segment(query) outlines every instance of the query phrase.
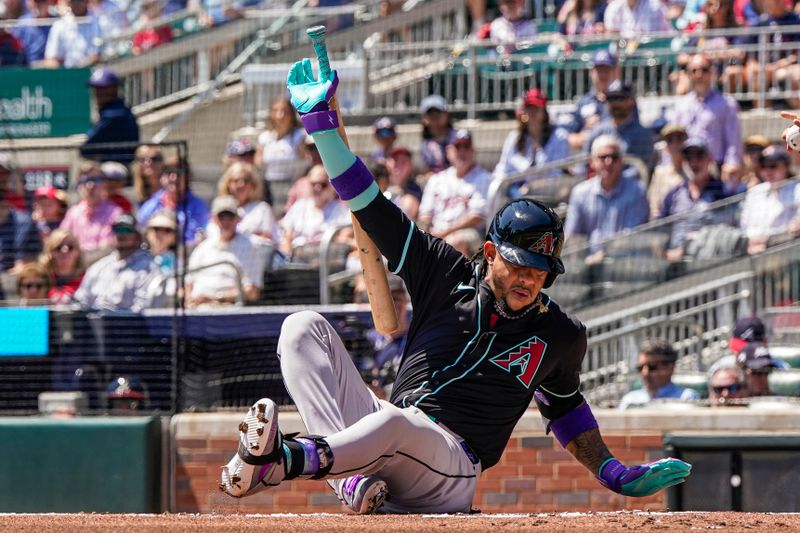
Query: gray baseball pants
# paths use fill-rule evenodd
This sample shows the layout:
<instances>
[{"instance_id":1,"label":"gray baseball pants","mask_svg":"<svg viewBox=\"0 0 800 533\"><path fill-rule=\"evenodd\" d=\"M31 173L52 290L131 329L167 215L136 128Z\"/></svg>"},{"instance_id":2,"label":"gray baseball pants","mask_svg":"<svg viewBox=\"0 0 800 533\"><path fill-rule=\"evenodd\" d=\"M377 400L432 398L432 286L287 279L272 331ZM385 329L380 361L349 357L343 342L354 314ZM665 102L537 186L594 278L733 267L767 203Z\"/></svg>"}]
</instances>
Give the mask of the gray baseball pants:
<instances>
[{"instance_id":1,"label":"gray baseball pants","mask_svg":"<svg viewBox=\"0 0 800 533\"><path fill-rule=\"evenodd\" d=\"M479 464L473 464L462 446L462 439L415 407L399 408L384 400L379 400L365 384L337 333L324 317L312 310L289 315L282 325L278 348L284 382L299 411L309 433L324 436L335 458L328 483L357 474L373 474L386 481L391 499L382 507L385 512L414 513L440 513L469 512L481 469Z\"/></svg>"}]
</instances>

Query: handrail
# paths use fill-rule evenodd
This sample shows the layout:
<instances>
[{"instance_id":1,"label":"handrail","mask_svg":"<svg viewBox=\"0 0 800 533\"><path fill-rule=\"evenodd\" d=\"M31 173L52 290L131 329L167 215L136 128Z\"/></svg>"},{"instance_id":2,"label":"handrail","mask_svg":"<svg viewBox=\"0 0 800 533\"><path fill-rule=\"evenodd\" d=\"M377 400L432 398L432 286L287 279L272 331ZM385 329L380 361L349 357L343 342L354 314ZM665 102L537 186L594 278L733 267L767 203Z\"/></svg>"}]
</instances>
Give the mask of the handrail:
<instances>
[{"instance_id":1,"label":"handrail","mask_svg":"<svg viewBox=\"0 0 800 533\"><path fill-rule=\"evenodd\" d=\"M331 246L333 239L338 232L345 228L352 227L352 222L344 222L329 227L323 234L320 241L319 250L319 276L320 298L320 305L327 305L330 299L329 290L329 283L328 262Z\"/></svg>"},{"instance_id":2,"label":"handrail","mask_svg":"<svg viewBox=\"0 0 800 533\"><path fill-rule=\"evenodd\" d=\"M245 298L244 289L242 281L242 274L239 265L229 260L222 260L185 271L183 275L189 275L217 266L232 266L236 274L237 288L237 292L238 292L236 304L242 306L245 302Z\"/></svg>"}]
</instances>

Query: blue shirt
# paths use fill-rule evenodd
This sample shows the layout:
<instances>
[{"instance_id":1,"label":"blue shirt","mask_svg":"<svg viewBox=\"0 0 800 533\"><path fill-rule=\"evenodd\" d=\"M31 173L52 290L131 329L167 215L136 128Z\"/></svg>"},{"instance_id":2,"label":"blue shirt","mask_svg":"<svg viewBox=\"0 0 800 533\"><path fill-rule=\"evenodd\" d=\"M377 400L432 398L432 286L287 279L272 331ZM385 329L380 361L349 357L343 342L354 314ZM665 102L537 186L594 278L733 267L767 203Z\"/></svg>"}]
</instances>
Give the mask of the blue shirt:
<instances>
[{"instance_id":1,"label":"blue shirt","mask_svg":"<svg viewBox=\"0 0 800 533\"><path fill-rule=\"evenodd\" d=\"M642 160L649 169L654 168L654 146L655 140L651 130L642 126L634 113L629 120L617 128L612 118L607 118L591 131L583 150L590 153L591 146L594 140L601 135L606 134L616 135L624 141L626 145L626 153Z\"/></svg>"},{"instance_id":2,"label":"blue shirt","mask_svg":"<svg viewBox=\"0 0 800 533\"><path fill-rule=\"evenodd\" d=\"M582 131L584 127L586 119L594 115L598 115L603 119L610 117L606 102L599 99L596 90L592 89L591 91L583 95L578 99L575 110L571 113L563 117L559 118L558 125L564 128L571 133L576 133Z\"/></svg>"},{"instance_id":3,"label":"blue shirt","mask_svg":"<svg viewBox=\"0 0 800 533\"><path fill-rule=\"evenodd\" d=\"M600 184L600 178L596 176L575 186L571 191L565 225L565 233L567 237L577 234L587 236L593 252L602 249L601 243L623 230L633 228L647 221L650 213L644 187L641 182L621 175L618 182L612 191L604 191Z\"/></svg>"},{"instance_id":4,"label":"blue shirt","mask_svg":"<svg viewBox=\"0 0 800 533\"><path fill-rule=\"evenodd\" d=\"M796 32L782 32L777 29L778 26L796 26L800 25L800 16L792 11L788 11L779 18L775 18L765 13L760 16L757 27L770 27L774 29L772 33L768 34L767 43L767 62L771 63L786 57L790 54L796 53L796 47L788 48L781 50L775 48L783 43L800 41L800 33ZM754 44L758 43L759 35L752 35L749 43ZM758 59L758 54L750 54L754 59ZM776 45L776 47L768 46L771 44Z\"/></svg>"},{"instance_id":5,"label":"blue shirt","mask_svg":"<svg viewBox=\"0 0 800 533\"><path fill-rule=\"evenodd\" d=\"M690 233L697 231L703 226L731 222L731 209L724 209L716 213L708 209L709 204L723 199L730 196L720 179L711 179L703 189L697 199L692 198L689 189L689 180L685 181L667 193L661 208L660 218L687 212L687 216L673 223L672 232L669 245L670 249L683 247Z\"/></svg>"},{"instance_id":6,"label":"blue shirt","mask_svg":"<svg viewBox=\"0 0 800 533\"><path fill-rule=\"evenodd\" d=\"M20 24L11 30L11 33L15 35L23 44L28 63L31 64L44 58L46 44L52 25L38 25L26 24L26 20L36 21L36 17L29 13L19 18Z\"/></svg>"},{"instance_id":7,"label":"blue shirt","mask_svg":"<svg viewBox=\"0 0 800 533\"><path fill-rule=\"evenodd\" d=\"M668 399L695 400L699 399L699 394L694 390L680 387L671 382L657 390L655 397L651 397L648 391L644 388L626 393L621 400L619 405L619 409L626 409L632 407L641 406L655 399Z\"/></svg>"},{"instance_id":8,"label":"blue shirt","mask_svg":"<svg viewBox=\"0 0 800 533\"><path fill-rule=\"evenodd\" d=\"M12 268L17 260L32 260L41 252L42 246L36 226L27 213L13 209L9 209L9 213L5 221L0 222L0 270L4 271Z\"/></svg>"},{"instance_id":9,"label":"blue shirt","mask_svg":"<svg viewBox=\"0 0 800 533\"><path fill-rule=\"evenodd\" d=\"M199 239L198 231L203 230L208 223L210 216L209 208L203 200L187 190L184 202L186 207L178 206L176 217L179 225L183 229L185 242L192 243ZM164 198L165 191L162 188L149 199L142 204L137 215L139 225L145 228L149 219L164 208Z\"/></svg>"},{"instance_id":10,"label":"blue shirt","mask_svg":"<svg viewBox=\"0 0 800 533\"><path fill-rule=\"evenodd\" d=\"M501 178L505 176L515 174L531 168L536 167L566 159L570 154L570 148L568 142L568 133L562 128L554 128L545 144L542 148L534 150L533 142L530 136L526 137L522 152L517 150L517 143L519 136L519 131L510 132L504 143L499 161L494 170L494 178ZM548 176L558 177L563 172L559 170L554 170Z\"/></svg>"},{"instance_id":11,"label":"blue shirt","mask_svg":"<svg viewBox=\"0 0 800 533\"><path fill-rule=\"evenodd\" d=\"M133 161L135 149L140 137L138 124L134 115L121 99L116 99L103 107L99 112L99 119L87 133L87 140L80 150L81 155L85 158L100 161L116 161L127 165ZM96 147L91 145L102 143L131 143L128 147Z\"/></svg>"}]
</instances>

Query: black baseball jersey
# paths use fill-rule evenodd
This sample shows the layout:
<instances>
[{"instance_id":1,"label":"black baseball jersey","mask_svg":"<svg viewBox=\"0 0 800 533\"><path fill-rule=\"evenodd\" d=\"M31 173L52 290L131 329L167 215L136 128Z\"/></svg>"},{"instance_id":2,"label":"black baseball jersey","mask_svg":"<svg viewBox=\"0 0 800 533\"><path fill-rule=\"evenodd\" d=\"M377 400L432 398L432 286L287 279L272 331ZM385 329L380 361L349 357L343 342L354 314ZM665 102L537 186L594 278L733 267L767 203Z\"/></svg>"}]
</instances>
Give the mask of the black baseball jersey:
<instances>
[{"instance_id":1,"label":"black baseball jersey","mask_svg":"<svg viewBox=\"0 0 800 533\"><path fill-rule=\"evenodd\" d=\"M541 413L548 421L557 418L584 402L579 389L579 372L586 348L586 334L584 325L564 312L543 293L531 313L514 320L501 320L490 328L490 316L494 307L494 295L484 279L480 264L466 258L443 241L420 230L390 201L379 194L368 206L356 212L357 218L389 262L389 269L403 278L411 297L413 315L402 360L390 400L399 407L415 406L465 439L479 457L484 469L497 464L516 424L535 397Z\"/></svg>"}]
</instances>

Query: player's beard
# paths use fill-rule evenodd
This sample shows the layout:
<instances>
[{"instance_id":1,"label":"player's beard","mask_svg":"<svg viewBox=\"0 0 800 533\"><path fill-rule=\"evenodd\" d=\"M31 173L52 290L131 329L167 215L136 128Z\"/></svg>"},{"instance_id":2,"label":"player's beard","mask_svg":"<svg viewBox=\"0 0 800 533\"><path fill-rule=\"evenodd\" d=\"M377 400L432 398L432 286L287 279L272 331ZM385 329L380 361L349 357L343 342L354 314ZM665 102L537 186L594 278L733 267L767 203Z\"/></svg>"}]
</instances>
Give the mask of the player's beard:
<instances>
[{"instance_id":1,"label":"player's beard","mask_svg":"<svg viewBox=\"0 0 800 533\"><path fill-rule=\"evenodd\" d=\"M501 316L512 319L520 317L528 313L535 303L539 293L533 293L533 290L519 285L513 285L507 286L504 281L495 277L492 281L495 291L500 296L496 298L495 305L495 309ZM508 295L515 290L521 290L527 292L531 298L530 303L524 305L516 311L511 308L508 303Z\"/></svg>"}]
</instances>

